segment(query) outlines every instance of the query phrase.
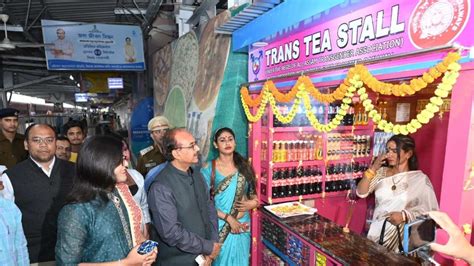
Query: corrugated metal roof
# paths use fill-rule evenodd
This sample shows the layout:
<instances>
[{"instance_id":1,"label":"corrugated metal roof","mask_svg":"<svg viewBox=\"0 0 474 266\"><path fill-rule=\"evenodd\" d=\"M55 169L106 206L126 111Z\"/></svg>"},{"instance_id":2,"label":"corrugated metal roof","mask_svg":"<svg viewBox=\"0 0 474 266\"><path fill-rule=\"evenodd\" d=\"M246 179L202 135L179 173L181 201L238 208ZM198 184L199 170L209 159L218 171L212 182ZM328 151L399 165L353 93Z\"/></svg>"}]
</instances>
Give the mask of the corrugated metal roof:
<instances>
[{"instance_id":1,"label":"corrugated metal roof","mask_svg":"<svg viewBox=\"0 0 474 266\"><path fill-rule=\"evenodd\" d=\"M24 24L25 19L28 15L28 24L40 15L44 18L56 20L103 23L118 23L122 22L132 24L140 24L141 22L138 18L131 16L114 15L114 8L126 8L130 9L141 8L146 10L150 0L135 0L131 1L111 0L80 0L17 0L13 1L7 1L6 5L7 11L10 16L12 21L19 23ZM41 13L43 9L44 14Z\"/></svg>"}]
</instances>

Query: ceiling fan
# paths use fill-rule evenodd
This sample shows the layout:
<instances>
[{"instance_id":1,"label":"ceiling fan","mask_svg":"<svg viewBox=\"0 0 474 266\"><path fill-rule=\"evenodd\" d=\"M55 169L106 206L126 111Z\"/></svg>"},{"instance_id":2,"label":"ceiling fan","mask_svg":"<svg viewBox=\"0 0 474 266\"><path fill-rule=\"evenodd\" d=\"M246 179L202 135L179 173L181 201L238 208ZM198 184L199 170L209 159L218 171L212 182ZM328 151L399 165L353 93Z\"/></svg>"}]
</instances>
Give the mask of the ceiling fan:
<instances>
[{"instance_id":1,"label":"ceiling fan","mask_svg":"<svg viewBox=\"0 0 474 266\"><path fill-rule=\"evenodd\" d=\"M7 50L9 50L17 48L27 48L44 47L45 45L46 44L42 44L23 42L17 42L11 41L8 37L7 30L7 26L6 22L8 21L9 17L7 14L0 14L0 20L2 20L4 25L3 24L4 28L5 35L4 39L0 42L0 51Z\"/></svg>"}]
</instances>

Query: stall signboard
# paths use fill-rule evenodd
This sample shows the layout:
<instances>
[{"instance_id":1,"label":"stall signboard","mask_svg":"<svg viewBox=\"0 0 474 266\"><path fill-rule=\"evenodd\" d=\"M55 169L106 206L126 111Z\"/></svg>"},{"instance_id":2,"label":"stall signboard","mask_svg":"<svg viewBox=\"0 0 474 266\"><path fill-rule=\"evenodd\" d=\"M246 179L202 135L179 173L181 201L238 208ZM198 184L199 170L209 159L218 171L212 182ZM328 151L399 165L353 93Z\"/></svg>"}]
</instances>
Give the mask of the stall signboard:
<instances>
[{"instance_id":1,"label":"stall signboard","mask_svg":"<svg viewBox=\"0 0 474 266\"><path fill-rule=\"evenodd\" d=\"M144 54L142 32L139 26L99 24L87 24L76 22L71 22L48 20L42 20L42 29L48 70L86 70L109 71L113 70L120 71L141 71L145 70Z\"/></svg>"},{"instance_id":2,"label":"stall signboard","mask_svg":"<svg viewBox=\"0 0 474 266\"><path fill-rule=\"evenodd\" d=\"M423 49L442 46L457 43L468 47L473 44L474 20L469 20L471 8L471 0L447 0L443 1L429 0L402 0L400 1L379 1L369 6L355 10L350 10L350 5L345 15L324 21L318 20L305 24L297 29L290 32L263 47L250 47L249 54L249 81L255 81L333 67L342 64L349 64L366 61Z\"/></svg>"}]
</instances>

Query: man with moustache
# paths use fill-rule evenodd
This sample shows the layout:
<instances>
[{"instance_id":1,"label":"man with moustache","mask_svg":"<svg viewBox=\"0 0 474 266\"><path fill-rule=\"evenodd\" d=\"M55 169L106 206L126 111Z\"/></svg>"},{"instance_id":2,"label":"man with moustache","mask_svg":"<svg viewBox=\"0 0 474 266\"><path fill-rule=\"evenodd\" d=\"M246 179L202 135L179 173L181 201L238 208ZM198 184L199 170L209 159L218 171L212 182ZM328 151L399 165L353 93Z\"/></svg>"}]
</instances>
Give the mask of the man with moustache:
<instances>
[{"instance_id":1,"label":"man with moustache","mask_svg":"<svg viewBox=\"0 0 474 266\"><path fill-rule=\"evenodd\" d=\"M85 138L85 134L84 130L83 125L82 123L76 120L71 120L64 125L64 132L67 138L68 138L71 145L71 152L70 161L75 163L77 160L78 153Z\"/></svg>"},{"instance_id":2,"label":"man with moustache","mask_svg":"<svg viewBox=\"0 0 474 266\"><path fill-rule=\"evenodd\" d=\"M204 255L208 265L219 253L221 246L218 242L217 229L217 215L215 207L209 197L207 185L199 171L190 167L198 162L199 148L193 136L185 128L175 128L165 133L163 142L165 151L165 158L169 162L153 181L148 196L148 202L152 217L153 225L158 233L157 241L160 243L157 261L157 265L196 265L195 258L200 255Z\"/></svg>"},{"instance_id":3,"label":"man with moustache","mask_svg":"<svg viewBox=\"0 0 474 266\"><path fill-rule=\"evenodd\" d=\"M74 164L64 160L55 158L56 144L56 135L54 130L50 125L44 124L33 124L26 129L25 134L25 140L24 144L30 155L28 159L7 170L3 176L4 180L10 184L4 187L10 187L10 192L13 196L15 203L22 212L22 222L28 245L29 258L32 265L54 265L57 224L57 218L66 196L71 190L75 173L75 169Z\"/></svg>"},{"instance_id":4,"label":"man with moustache","mask_svg":"<svg viewBox=\"0 0 474 266\"><path fill-rule=\"evenodd\" d=\"M150 135L153 141L153 145L141 150L138 160L136 169L144 176L154 167L166 161L163 155L164 151L162 141L164 135L171 127L169 122L167 118L163 116L157 116L148 121L148 130L150 131Z\"/></svg>"},{"instance_id":5,"label":"man with moustache","mask_svg":"<svg viewBox=\"0 0 474 266\"><path fill-rule=\"evenodd\" d=\"M17 133L18 125L18 117L19 111L13 108L5 108L0 110L0 165L6 166L6 168L10 168L19 162L24 160L27 158L28 154L24 147L24 136Z\"/></svg>"},{"instance_id":6,"label":"man with moustache","mask_svg":"<svg viewBox=\"0 0 474 266\"><path fill-rule=\"evenodd\" d=\"M67 137L60 135L62 136L58 136L56 140L56 153L55 153L57 158L69 161L71 157L71 145L69 140Z\"/></svg>"}]
</instances>

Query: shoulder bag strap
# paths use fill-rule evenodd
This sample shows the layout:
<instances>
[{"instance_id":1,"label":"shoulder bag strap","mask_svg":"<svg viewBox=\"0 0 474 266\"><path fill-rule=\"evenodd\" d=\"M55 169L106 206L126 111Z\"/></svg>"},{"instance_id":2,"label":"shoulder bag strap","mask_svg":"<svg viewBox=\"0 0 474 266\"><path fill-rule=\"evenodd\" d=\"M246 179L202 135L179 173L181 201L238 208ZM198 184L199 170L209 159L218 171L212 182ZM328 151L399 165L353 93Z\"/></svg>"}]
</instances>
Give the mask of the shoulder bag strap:
<instances>
[{"instance_id":1,"label":"shoulder bag strap","mask_svg":"<svg viewBox=\"0 0 474 266\"><path fill-rule=\"evenodd\" d=\"M385 232L386 224L388 221L388 216L384 221L382 227L381 232L378 243L381 245L383 245Z\"/></svg>"},{"instance_id":2,"label":"shoulder bag strap","mask_svg":"<svg viewBox=\"0 0 474 266\"><path fill-rule=\"evenodd\" d=\"M212 160L211 169L210 186L210 199L213 200L214 200L215 192L215 175L216 161L214 160Z\"/></svg>"},{"instance_id":3,"label":"shoulder bag strap","mask_svg":"<svg viewBox=\"0 0 474 266\"><path fill-rule=\"evenodd\" d=\"M399 253L404 253L404 251L402 241L402 237L400 233L400 225L398 225L396 226L398 241L398 245Z\"/></svg>"},{"instance_id":4,"label":"shoulder bag strap","mask_svg":"<svg viewBox=\"0 0 474 266\"><path fill-rule=\"evenodd\" d=\"M389 218L387 217L384 221L382 227L381 232L378 243L381 245L383 245L385 232L386 225L387 223ZM398 224L396 227L398 242L398 248L400 253L404 252L403 251L403 247L402 240L400 233L400 227Z\"/></svg>"}]
</instances>

